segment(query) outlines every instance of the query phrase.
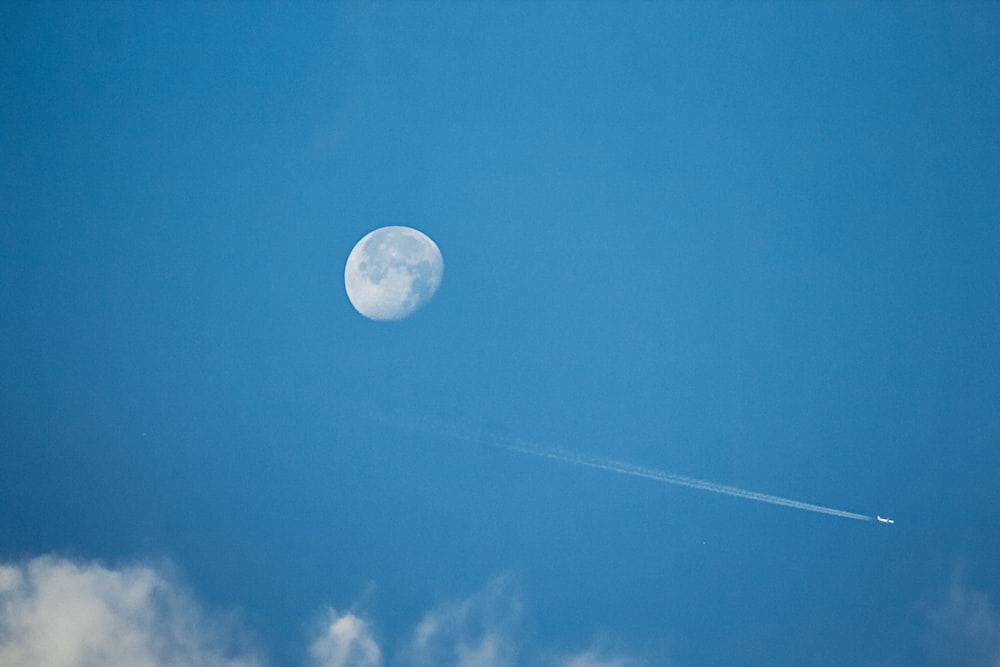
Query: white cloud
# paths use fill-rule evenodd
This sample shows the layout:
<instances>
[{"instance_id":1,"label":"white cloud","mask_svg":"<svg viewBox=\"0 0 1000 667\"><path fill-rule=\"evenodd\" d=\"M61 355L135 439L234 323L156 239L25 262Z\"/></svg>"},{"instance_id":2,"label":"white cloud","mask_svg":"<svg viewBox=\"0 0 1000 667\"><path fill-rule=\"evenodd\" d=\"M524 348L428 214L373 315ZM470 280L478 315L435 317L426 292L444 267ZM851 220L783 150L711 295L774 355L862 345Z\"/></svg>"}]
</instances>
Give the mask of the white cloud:
<instances>
[{"instance_id":1,"label":"white cloud","mask_svg":"<svg viewBox=\"0 0 1000 667\"><path fill-rule=\"evenodd\" d=\"M928 638L929 647L934 656L948 664L961 665L965 667L1000 667L1000 615L986 594L966 586L960 568L954 575L944 598L940 603L924 610L930 626Z\"/></svg>"},{"instance_id":2,"label":"white cloud","mask_svg":"<svg viewBox=\"0 0 1000 667\"><path fill-rule=\"evenodd\" d=\"M181 667L251 667L260 663L245 651L236 657L222 638L233 634L223 618L208 618L181 588L167 579L163 573L147 566L136 565L113 570L96 563L75 563L65 559L39 557L22 564L0 566L0 667L22 667L26 665L44 665L48 667Z\"/></svg>"},{"instance_id":3,"label":"white cloud","mask_svg":"<svg viewBox=\"0 0 1000 667\"><path fill-rule=\"evenodd\" d=\"M513 635L521 612L520 600L509 578L503 576L493 581L482 591L460 601L445 603L426 613L416 627L409 645L404 649L401 660L405 665L444 667L511 667L516 663L517 651Z\"/></svg>"},{"instance_id":4,"label":"white cloud","mask_svg":"<svg viewBox=\"0 0 1000 667\"><path fill-rule=\"evenodd\" d=\"M638 667L640 663L631 658L623 656L618 656L608 657L595 650L590 650L583 653L566 658L558 662L559 667Z\"/></svg>"},{"instance_id":5,"label":"white cloud","mask_svg":"<svg viewBox=\"0 0 1000 667\"><path fill-rule=\"evenodd\" d=\"M324 630L310 645L310 655L316 667L380 667L382 660L381 649L372 634L370 624L353 614L347 613L340 615L331 608L327 613L328 617Z\"/></svg>"},{"instance_id":6,"label":"white cloud","mask_svg":"<svg viewBox=\"0 0 1000 667\"><path fill-rule=\"evenodd\" d=\"M555 657L550 653L533 654L525 650L518 636L522 610L520 597L510 577L500 577L489 584L481 591L462 600L444 603L426 613L413 632L411 640L401 656L400 664L410 667L511 667L517 665L545 665L549 667L638 667L642 664L634 658L593 648L583 652Z\"/></svg>"},{"instance_id":7,"label":"white cloud","mask_svg":"<svg viewBox=\"0 0 1000 667\"><path fill-rule=\"evenodd\" d=\"M264 662L244 647L232 643L243 635L229 615L205 613L171 574L171 567L138 564L112 568L93 562L79 562L53 557L39 557L23 563L0 565L0 667L42 666L47 667L257 667ZM502 576L467 598L440 604L423 615L395 653L398 667L515 667L521 665L544 665L548 667L635 667L638 662L594 649L553 658L551 653L533 653L524 649L519 637L522 605L513 580ZM308 648L308 661L315 667L383 667L384 650L376 638L373 623L353 612L340 613L328 608Z\"/></svg>"}]
</instances>

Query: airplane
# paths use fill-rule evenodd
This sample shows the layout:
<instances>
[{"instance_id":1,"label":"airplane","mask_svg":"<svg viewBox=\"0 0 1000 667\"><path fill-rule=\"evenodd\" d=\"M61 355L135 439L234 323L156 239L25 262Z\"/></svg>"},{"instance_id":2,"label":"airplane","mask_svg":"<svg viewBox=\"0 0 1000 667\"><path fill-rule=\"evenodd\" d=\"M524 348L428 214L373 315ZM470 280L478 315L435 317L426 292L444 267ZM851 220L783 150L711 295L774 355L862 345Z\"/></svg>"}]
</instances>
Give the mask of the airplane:
<instances>
[{"instance_id":1,"label":"airplane","mask_svg":"<svg viewBox=\"0 0 1000 667\"><path fill-rule=\"evenodd\" d=\"M879 522L890 524L894 524L895 523L893 519L889 518L884 518L878 515L876 517Z\"/></svg>"}]
</instances>

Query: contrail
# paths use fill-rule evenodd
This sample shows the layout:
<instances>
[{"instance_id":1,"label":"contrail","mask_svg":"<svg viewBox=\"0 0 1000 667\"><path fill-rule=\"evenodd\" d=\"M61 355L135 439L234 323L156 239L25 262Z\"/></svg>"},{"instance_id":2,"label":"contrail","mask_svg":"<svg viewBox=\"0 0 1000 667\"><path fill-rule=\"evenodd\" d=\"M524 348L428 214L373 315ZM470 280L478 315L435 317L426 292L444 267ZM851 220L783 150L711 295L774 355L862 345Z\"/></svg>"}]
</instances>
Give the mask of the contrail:
<instances>
[{"instance_id":1,"label":"contrail","mask_svg":"<svg viewBox=\"0 0 1000 667\"><path fill-rule=\"evenodd\" d=\"M589 456L557 448L540 448L515 442L499 446L507 450L555 460L575 465L584 466L686 487L698 489L729 496L762 502L862 521L871 521L874 517L781 497L679 475L668 472L634 465L613 460Z\"/></svg>"},{"instance_id":2,"label":"contrail","mask_svg":"<svg viewBox=\"0 0 1000 667\"><path fill-rule=\"evenodd\" d=\"M588 467L607 471L739 498L861 521L872 521L875 517L767 494L693 478L651 468L639 466L610 459L588 455L552 446L546 446L517 439L483 433L477 434L457 428L440 425L434 430L441 434L468 441L472 441L509 451L557 461L573 465Z\"/></svg>"}]
</instances>

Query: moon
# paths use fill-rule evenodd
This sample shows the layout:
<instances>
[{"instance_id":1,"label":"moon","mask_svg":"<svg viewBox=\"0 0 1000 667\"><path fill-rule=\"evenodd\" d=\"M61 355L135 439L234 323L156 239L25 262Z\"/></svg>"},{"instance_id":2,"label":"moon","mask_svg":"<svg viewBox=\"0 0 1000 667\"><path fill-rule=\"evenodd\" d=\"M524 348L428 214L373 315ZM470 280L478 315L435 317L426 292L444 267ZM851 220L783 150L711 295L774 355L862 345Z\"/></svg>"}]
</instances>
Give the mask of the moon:
<instances>
[{"instance_id":1,"label":"moon","mask_svg":"<svg viewBox=\"0 0 1000 667\"><path fill-rule=\"evenodd\" d=\"M386 226L368 233L352 249L345 266L345 287L350 302L360 314L372 320L383 321L399 320L407 317L429 302L439 287L442 279L444 265L440 249L428 236L413 228L402 226Z\"/></svg>"}]
</instances>

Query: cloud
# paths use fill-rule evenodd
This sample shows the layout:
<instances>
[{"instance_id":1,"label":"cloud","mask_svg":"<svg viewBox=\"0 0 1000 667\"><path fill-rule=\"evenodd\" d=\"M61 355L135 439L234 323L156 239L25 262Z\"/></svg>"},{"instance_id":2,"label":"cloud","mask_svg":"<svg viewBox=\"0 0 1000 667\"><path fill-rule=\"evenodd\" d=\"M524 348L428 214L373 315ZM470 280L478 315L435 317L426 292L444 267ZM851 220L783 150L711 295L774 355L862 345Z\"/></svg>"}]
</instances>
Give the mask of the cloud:
<instances>
[{"instance_id":1,"label":"cloud","mask_svg":"<svg viewBox=\"0 0 1000 667\"><path fill-rule=\"evenodd\" d=\"M953 576L943 600L936 605L925 609L925 614L929 625L928 646L933 655L947 664L961 665L965 667L1000 667L1000 613L995 609L987 595L966 585L960 568Z\"/></svg>"},{"instance_id":2,"label":"cloud","mask_svg":"<svg viewBox=\"0 0 1000 667\"><path fill-rule=\"evenodd\" d=\"M639 667L642 663L629 656L614 655L593 647L583 652L555 657L543 650L536 654L526 650L526 643L519 638L523 604L512 578L504 576L493 580L482 590L464 599L443 603L425 614L414 630L408 644L402 652L400 664L410 667L511 667L517 665L537 665L547 667Z\"/></svg>"},{"instance_id":3,"label":"cloud","mask_svg":"<svg viewBox=\"0 0 1000 667\"><path fill-rule=\"evenodd\" d=\"M516 663L517 651L513 634L520 618L521 602L510 577L499 577L479 592L463 600L445 603L426 613L415 629L411 640L403 651L401 662L416 667L434 666L473 667L511 667Z\"/></svg>"},{"instance_id":4,"label":"cloud","mask_svg":"<svg viewBox=\"0 0 1000 667\"><path fill-rule=\"evenodd\" d=\"M237 640L245 636L230 614L206 613L172 574L170 565L135 564L113 568L94 562L79 562L47 556L16 564L0 564L0 667L39 665L50 667L258 667L265 662ZM519 636L523 603L511 577L499 577L468 597L439 604L424 614L409 633L404 634L393 653L398 667L637 667L638 661L595 649L573 654L531 652ZM374 623L352 611L341 613L328 607L308 647L308 662L314 667L383 667L385 651L377 639Z\"/></svg>"},{"instance_id":5,"label":"cloud","mask_svg":"<svg viewBox=\"0 0 1000 667\"><path fill-rule=\"evenodd\" d=\"M22 564L0 566L0 667L21 667L25 665L43 665L50 667L126 666L131 667L254 667L260 662L246 651L233 651L223 639L237 634L224 617L209 618L180 586L170 581L162 572L147 566L135 565L113 570L96 563L79 563L52 557L39 557Z\"/></svg>"},{"instance_id":6,"label":"cloud","mask_svg":"<svg viewBox=\"0 0 1000 667\"><path fill-rule=\"evenodd\" d=\"M330 608L327 613L327 621L324 629L310 646L310 656L317 667L380 667L382 663L382 655L380 647L373 637L370 624L352 613L339 614Z\"/></svg>"},{"instance_id":7,"label":"cloud","mask_svg":"<svg viewBox=\"0 0 1000 667\"><path fill-rule=\"evenodd\" d=\"M601 653L595 650L590 650L583 653L565 658L558 663L559 667L638 667L641 663L629 657L621 656L606 657Z\"/></svg>"}]
</instances>

